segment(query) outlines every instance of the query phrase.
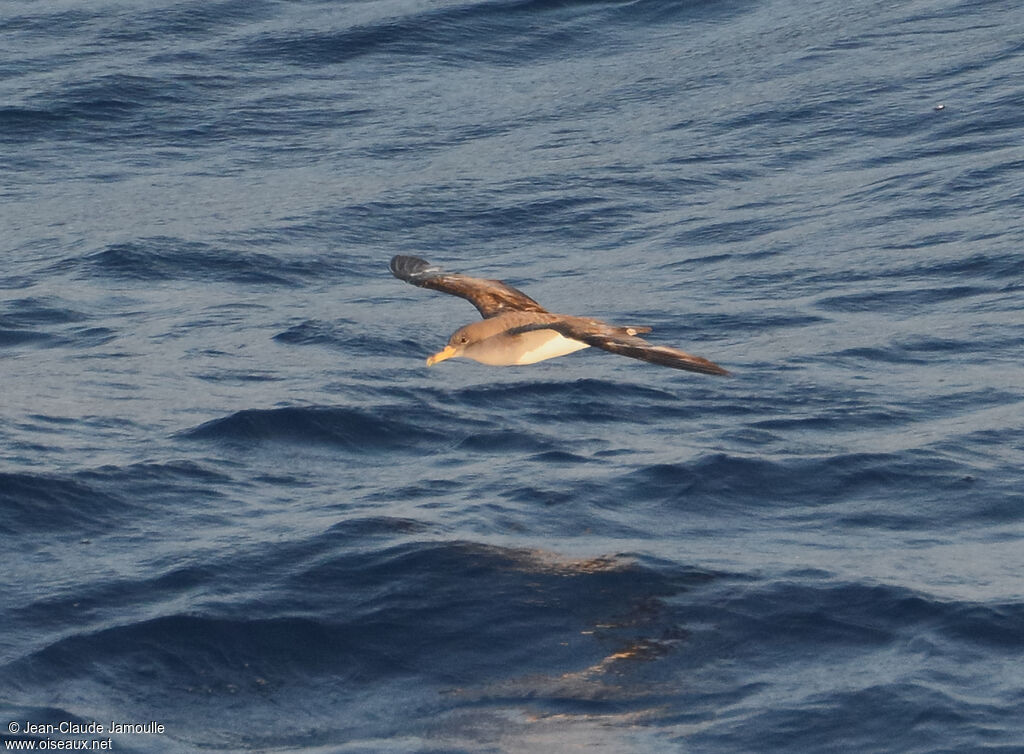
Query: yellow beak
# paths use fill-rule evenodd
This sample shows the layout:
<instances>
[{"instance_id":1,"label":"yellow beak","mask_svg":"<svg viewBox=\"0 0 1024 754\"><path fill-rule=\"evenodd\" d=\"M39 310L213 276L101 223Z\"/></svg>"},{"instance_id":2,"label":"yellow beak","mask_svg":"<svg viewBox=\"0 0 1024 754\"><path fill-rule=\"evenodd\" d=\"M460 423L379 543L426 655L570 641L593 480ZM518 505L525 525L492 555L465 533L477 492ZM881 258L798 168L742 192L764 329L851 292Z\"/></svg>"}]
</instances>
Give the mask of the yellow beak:
<instances>
[{"instance_id":1,"label":"yellow beak","mask_svg":"<svg viewBox=\"0 0 1024 754\"><path fill-rule=\"evenodd\" d=\"M426 361L427 366L431 366L442 361L452 358L456 355L456 350L452 345L447 345L443 350L429 357Z\"/></svg>"}]
</instances>

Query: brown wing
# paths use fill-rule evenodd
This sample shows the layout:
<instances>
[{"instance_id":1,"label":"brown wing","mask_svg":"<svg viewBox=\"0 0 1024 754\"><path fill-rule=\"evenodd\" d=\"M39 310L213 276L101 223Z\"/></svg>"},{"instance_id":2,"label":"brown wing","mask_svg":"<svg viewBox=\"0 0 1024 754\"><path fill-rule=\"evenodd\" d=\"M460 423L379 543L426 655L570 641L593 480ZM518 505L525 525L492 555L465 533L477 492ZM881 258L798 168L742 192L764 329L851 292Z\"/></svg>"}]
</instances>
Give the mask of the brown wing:
<instances>
[{"instance_id":1,"label":"brown wing","mask_svg":"<svg viewBox=\"0 0 1024 754\"><path fill-rule=\"evenodd\" d=\"M633 328L612 326L598 320L566 316L554 318L550 321L514 328L510 333L524 332L539 329L551 329L564 336L610 352L673 368L707 374L727 376L730 372L711 361L674 348L655 345L637 336L636 332L646 332L650 328Z\"/></svg>"},{"instance_id":2,"label":"brown wing","mask_svg":"<svg viewBox=\"0 0 1024 754\"><path fill-rule=\"evenodd\" d=\"M461 297L471 302L485 319L512 311L547 312L538 303L520 291L497 280L480 279L454 273L448 273L420 258L408 256L394 256L389 265L394 276L416 286L435 290Z\"/></svg>"}]
</instances>

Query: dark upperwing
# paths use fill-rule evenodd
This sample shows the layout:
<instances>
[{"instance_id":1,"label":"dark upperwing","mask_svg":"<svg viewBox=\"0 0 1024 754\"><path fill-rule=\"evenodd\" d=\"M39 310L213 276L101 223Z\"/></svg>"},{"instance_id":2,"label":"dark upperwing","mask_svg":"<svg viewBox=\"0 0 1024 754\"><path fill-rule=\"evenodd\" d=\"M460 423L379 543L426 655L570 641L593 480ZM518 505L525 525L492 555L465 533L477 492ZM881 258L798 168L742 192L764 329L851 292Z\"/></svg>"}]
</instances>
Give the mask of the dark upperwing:
<instances>
[{"instance_id":1,"label":"dark upperwing","mask_svg":"<svg viewBox=\"0 0 1024 754\"><path fill-rule=\"evenodd\" d=\"M392 258L390 268L394 276L415 286L436 290L463 298L471 302L485 319L512 311L547 312L538 303L520 291L498 280L481 279L448 272L417 257L399 255Z\"/></svg>"}]
</instances>

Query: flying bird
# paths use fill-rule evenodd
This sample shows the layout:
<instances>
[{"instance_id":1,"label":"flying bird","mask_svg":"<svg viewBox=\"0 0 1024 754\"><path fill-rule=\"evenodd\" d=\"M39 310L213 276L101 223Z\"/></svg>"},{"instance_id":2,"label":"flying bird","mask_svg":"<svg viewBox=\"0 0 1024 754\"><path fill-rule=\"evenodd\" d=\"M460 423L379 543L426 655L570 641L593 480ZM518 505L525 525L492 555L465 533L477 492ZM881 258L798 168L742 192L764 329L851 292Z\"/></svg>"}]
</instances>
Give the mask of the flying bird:
<instances>
[{"instance_id":1,"label":"flying bird","mask_svg":"<svg viewBox=\"0 0 1024 754\"><path fill-rule=\"evenodd\" d=\"M498 366L525 365L564 355L592 346L614 353L673 368L713 375L730 375L727 370L708 360L674 348L652 344L637 335L652 330L644 326L620 327L596 319L552 313L522 292L498 280L481 279L446 271L417 257L395 255L389 265L394 276L413 285L443 292L466 299L478 309L483 319L456 330L442 350L426 359L429 366L454 357L468 358L484 364Z\"/></svg>"}]
</instances>

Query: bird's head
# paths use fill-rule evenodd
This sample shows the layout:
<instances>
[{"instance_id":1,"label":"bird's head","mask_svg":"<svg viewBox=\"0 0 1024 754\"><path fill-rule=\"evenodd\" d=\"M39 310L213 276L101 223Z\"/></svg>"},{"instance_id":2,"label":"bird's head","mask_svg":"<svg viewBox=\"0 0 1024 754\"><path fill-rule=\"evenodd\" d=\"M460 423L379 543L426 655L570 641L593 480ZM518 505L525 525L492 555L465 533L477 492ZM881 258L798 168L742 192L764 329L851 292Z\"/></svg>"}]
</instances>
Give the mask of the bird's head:
<instances>
[{"instance_id":1,"label":"bird's head","mask_svg":"<svg viewBox=\"0 0 1024 754\"><path fill-rule=\"evenodd\" d=\"M450 338L445 348L429 357L426 362L428 367L448 359L462 356L466 347L470 342L470 336L467 332L468 326L455 332Z\"/></svg>"}]
</instances>

